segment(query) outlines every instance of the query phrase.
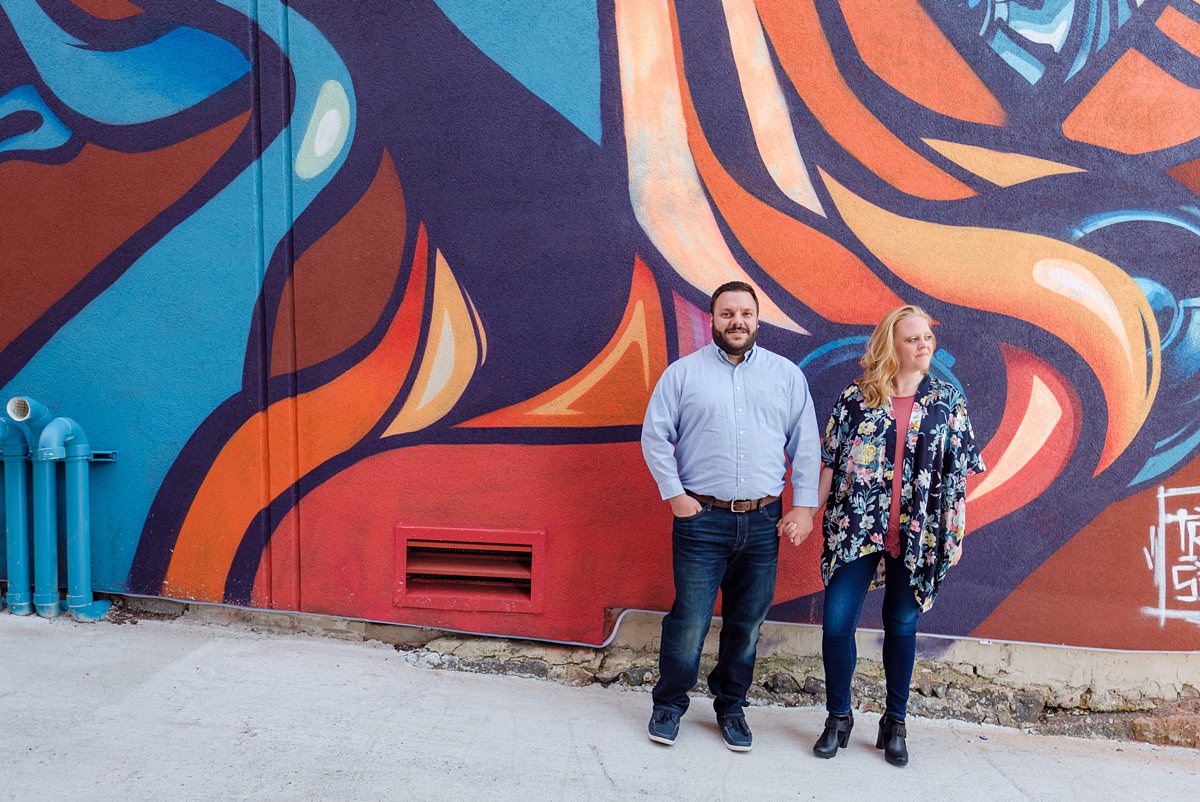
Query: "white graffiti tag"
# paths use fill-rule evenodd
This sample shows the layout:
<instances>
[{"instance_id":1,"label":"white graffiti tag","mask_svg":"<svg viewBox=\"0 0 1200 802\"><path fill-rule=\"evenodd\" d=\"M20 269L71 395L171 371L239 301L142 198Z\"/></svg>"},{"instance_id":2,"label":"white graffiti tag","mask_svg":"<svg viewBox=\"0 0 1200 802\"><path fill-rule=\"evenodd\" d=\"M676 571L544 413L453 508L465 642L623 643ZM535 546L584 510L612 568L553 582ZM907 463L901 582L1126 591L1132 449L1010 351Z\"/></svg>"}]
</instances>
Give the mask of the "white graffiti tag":
<instances>
[{"instance_id":1,"label":"white graffiti tag","mask_svg":"<svg viewBox=\"0 0 1200 802\"><path fill-rule=\"evenodd\" d=\"M1158 523L1150 527L1150 546L1143 549L1148 567L1154 575L1154 584L1158 591L1158 606L1142 608L1145 614L1158 618L1161 627L1168 618L1185 620L1200 625L1200 506L1180 507L1168 512L1168 502L1173 506L1176 502L1167 500L1190 496L1193 504L1200 501L1200 487L1174 488L1159 487L1157 495L1159 510Z\"/></svg>"}]
</instances>

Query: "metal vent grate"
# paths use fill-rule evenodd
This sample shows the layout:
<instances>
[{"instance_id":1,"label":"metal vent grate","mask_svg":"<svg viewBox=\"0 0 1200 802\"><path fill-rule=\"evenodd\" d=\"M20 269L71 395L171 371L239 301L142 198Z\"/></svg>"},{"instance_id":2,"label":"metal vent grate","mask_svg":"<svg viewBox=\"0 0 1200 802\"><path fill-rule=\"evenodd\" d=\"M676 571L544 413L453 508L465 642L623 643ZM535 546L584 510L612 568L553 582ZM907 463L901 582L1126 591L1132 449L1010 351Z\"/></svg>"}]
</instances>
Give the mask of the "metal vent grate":
<instances>
[{"instance_id":1,"label":"metal vent grate","mask_svg":"<svg viewBox=\"0 0 1200 802\"><path fill-rule=\"evenodd\" d=\"M407 545L406 584L409 593L482 593L527 601L530 597L532 574L532 546L525 544L476 543L421 540L409 540Z\"/></svg>"},{"instance_id":2,"label":"metal vent grate","mask_svg":"<svg viewBox=\"0 0 1200 802\"><path fill-rule=\"evenodd\" d=\"M519 612L541 612L540 553L545 533L508 530L489 530L396 526L397 589L395 603L402 606L465 610Z\"/></svg>"}]
</instances>

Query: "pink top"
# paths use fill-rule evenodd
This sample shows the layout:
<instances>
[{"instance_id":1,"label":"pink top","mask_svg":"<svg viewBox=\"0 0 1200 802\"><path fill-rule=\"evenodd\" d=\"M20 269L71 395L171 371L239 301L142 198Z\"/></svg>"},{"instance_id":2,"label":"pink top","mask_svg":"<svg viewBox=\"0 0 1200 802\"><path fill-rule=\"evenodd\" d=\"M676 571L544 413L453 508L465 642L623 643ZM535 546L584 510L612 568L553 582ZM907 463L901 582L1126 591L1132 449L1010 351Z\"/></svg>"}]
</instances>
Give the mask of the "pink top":
<instances>
[{"instance_id":1,"label":"pink top","mask_svg":"<svg viewBox=\"0 0 1200 802\"><path fill-rule=\"evenodd\" d=\"M899 557L901 549L900 526L900 506L906 436L915 399L915 394L907 396L891 396L893 416L896 423L896 443L893 462L893 475L889 521L884 543L886 552L894 557Z\"/></svg>"}]
</instances>

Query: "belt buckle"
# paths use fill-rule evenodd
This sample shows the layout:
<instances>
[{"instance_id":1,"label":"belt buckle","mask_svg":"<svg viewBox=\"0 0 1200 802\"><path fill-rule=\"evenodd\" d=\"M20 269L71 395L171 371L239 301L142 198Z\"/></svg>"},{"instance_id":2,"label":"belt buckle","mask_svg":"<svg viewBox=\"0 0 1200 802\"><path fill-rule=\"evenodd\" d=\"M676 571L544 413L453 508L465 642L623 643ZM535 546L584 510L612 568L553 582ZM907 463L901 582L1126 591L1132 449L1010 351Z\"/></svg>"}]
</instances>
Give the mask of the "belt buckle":
<instances>
[{"instance_id":1,"label":"belt buckle","mask_svg":"<svg viewBox=\"0 0 1200 802\"><path fill-rule=\"evenodd\" d=\"M730 502L730 511L734 513L745 513L753 510L755 502L754 500L735 500ZM738 504L743 504L748 505L743 509L738 509Z\"/></svg>"}]
</instances>

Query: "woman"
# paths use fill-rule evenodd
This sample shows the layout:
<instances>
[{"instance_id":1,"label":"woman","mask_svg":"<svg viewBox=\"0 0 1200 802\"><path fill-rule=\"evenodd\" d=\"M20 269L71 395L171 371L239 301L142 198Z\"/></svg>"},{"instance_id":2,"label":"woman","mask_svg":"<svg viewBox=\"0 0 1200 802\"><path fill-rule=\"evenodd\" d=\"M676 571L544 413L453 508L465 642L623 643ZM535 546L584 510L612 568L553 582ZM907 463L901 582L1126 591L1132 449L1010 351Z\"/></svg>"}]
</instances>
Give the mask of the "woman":
<instances>
[{"instance_id":1,"label":"woman","mask_svg":"<svg viewBox=\"0 0 1200 802\"><path fill-rule=\"evenodd\" d=\"M864 374L842 393L829 418L822 449L819 502L825 502L822 572L826 587L823 622L823 651L829 716L813 751L822 758L832 758L846 744L853 724L850 691L856 660L855 635L865 595L871 587L885 586L883 655L888 699L876 743L890 764L907 765L905 714L915 655L916 623L920 613L931 608L946 571L959 559L965 526L966 476L985 470L977 451L964 396L954 385L927 375L936 344L927 312L909 304L887 314L872 334L860 363Z\"/></svg>"}]
</instances>

